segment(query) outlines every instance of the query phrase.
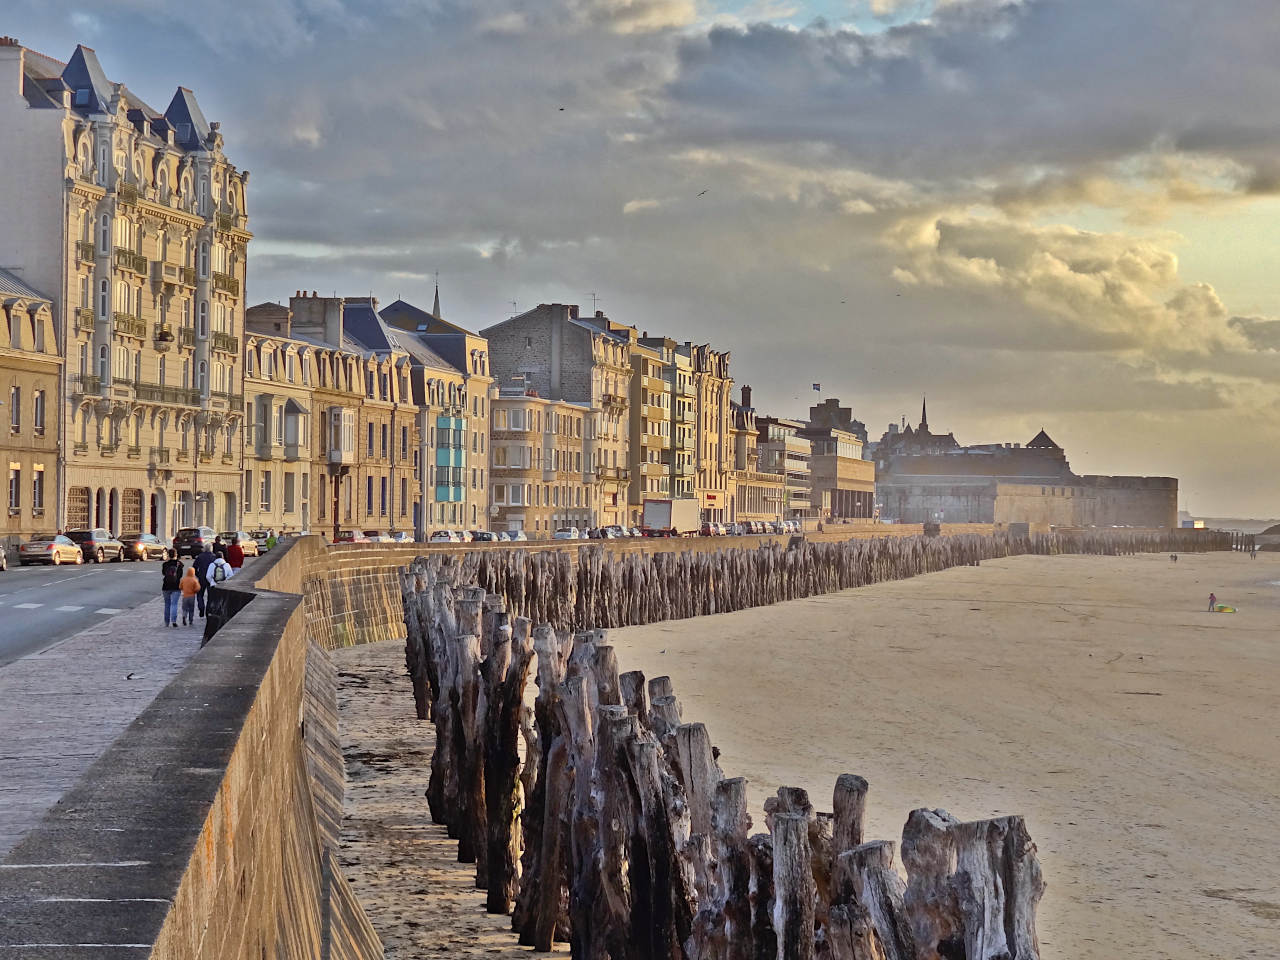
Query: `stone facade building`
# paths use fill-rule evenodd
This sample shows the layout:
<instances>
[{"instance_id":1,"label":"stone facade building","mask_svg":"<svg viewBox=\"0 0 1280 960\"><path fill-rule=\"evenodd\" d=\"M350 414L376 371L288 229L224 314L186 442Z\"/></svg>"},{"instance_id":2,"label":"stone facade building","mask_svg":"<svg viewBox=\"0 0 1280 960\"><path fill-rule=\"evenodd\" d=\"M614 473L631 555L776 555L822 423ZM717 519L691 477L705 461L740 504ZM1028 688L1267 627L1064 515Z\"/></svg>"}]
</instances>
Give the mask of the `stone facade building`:
<instances>
[{"instance_id":1,"label":"stone facade building","mask_svg":"<svg viewBox=\"0 0 1280 960\"><path fill-rule=\"evenodd\" d=\"M7 511L0 532L0 543L9 548L11 556L19 543L37 533L55 533L60 437L58 412L62 367L55 322L51 301L8 271L0 269L0 309L3 313L3 323L0 327L0 419L4 440L2 444L7 480Z\"/></svg>"},{"instance_id":2,"label":"stone facade building","mask_svg":"<svg viewBox=\"0 0 1280 960\"><path fill-rule=\"evenodd\" d=\"M810 469L811 449L810 441L800 434L805 425L799 421L775 417L757 417L759 471L781 478L783 485L782 519L804 519L818 516L818 511L812 501L812 485Z\"/></svg>"},{"instance_id":3,"label":"stone facade building","mask_svg":"<svg viewBox=\"0 0 1280 960\"><path fill-rule=\"evenodd\" d=\"M524 531L530 539L546 539L561 527L585 528L596 525L598 485L591 463L589 434L593 416L588 404L543 399L521 382L501 389L492 410L492 500L495 510L494 531Z\"/></svg>"},{"instance_id":4,"label":"stone facade building","mask_svg":"<svg viewBox=\"0 0 1280 960\"><path fill-rule=\"evenodd\" d=\"M390 332L390 344L408 352L415 371L420 418L423 514L417 525L423 539L436 529L487 529L494 515L490 498L490 413L496 390L488 339L441 318L438 289L431 313L399 299L381 310L379 316Z\"/></svg>"},{"instance_id":5,"label":"stone facade building","mask_svg":"<svg viewBox=\"0 0 1280 960\"><path fill-rule=\"evenodd\" d=\"M639 461L633 459L630 441L630 398L634 389L631 344L636 331L613 324L601 313L590 319L580 317L578 305L544 304L480 332L488 340L493 372L502 384L518 381L542 398L567 401L590 409L588 448L597 487L592 499L594 514L589 526L629 524L628 495L632 474Z\"/></svg>"},{"instance_id":6,"label":"stone facade building","mask_svg":"<svg viewBox=\"0 0 1280 960\"><path fill-rule=\"evenodd\" d=\"M865 425L853 418L851 408L841 406L837 399L827 399L822 404L811 407L807 424L800 433L811 445L810 469L812 489L812 503L821 517L832 519L869 519L875 517L875 463L862 455L866 436Z\"/></svg>"},{"instance_id":7,"label":"stone facade building","mask_svg":"<svg viewBox=\"0 0 1280 960\"><path fill-rule=\"evenodd\" d=\"M0 124L11 143L23 143L0 163L0 262L50 298L67 385L56 416L63 439L56 523L58 527L104 526L116 532L150 531L165 537L193 522L233 528L240 520L242 391L241 340L247 242L246 190L248 177L225 157L219 125L206 121L191 91L180 87L163 113L152 108L120 84L108 80L92 49L78 46L66 64L0 39Z\"/></svg>"},{"instance_id":8,"label":"stone facade building","mask_svg":"<svg viewBox=\"0 0 1280 960\"><path fill-rule=\"evenodd\" d=\"M954 522L1015 523L1079 527L1099 526L1175 527L1177 523L1177 479L1167 477L1079 476L1072 471L1063 450L1042 430L1026 445L1014 443L961 446L951 434L933 434L929 427L925 408L919 426L887 430L875 447L877 494L883 519L912 523L935 521Z\"/></svg>"},{"instance_id":9,"label":"stone facade building","mask_svg":"<svg viewBox=\"0 0 1280 960\"><path fill-rule=\"evenodd\" d=\"M733 472L732 419L731 400L733 381L729 373L730 353L713 350L709 346L686 343L680 348L691 360L695 398L695 416L694 443L696 451L694 491L701 504L703 519L724 522L730 519L733 492L731 486Z\"/></svg>"},{"instance_id":10,"label":"stone facade building","mask_svg":"<svg viewBox=\"0 0 1280 960\"><path fill-rule=\"evenodd\" d=\"M658 338L645 337L631 342L632 379L630 436L632 474L629 498L630 524L640 526L643 518L643 504L646 499L665 499L673 497L672 478L674 463L672 432L672 395L674 375L674 343Z\"/></svg>"},{"instance_id":11,"label":"stone facade building","mask_svg":"<svg viewBox=\"0 0 1280 960\"><path fill-rule=\"evenodd\" d=\"M774 521L782 519L785 488L784 478L776 473L763 472L759 466L759 427L756 421L756 412L752 405L751 386L743 385L741 389L741 402L732 404L733 425L731 431L734 455L732 476L730 486L733 494L731 521Z\"/></svg>"}]
</instances>

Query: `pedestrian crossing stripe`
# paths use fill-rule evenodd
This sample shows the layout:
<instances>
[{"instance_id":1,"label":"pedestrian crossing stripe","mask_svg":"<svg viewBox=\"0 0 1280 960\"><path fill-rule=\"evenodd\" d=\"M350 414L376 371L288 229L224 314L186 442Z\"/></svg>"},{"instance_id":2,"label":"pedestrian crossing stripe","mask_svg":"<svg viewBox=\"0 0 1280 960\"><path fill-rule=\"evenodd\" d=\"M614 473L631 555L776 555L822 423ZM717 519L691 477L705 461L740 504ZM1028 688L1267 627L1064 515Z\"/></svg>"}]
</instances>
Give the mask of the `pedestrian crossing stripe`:
<instances>
[{"instance_id":1,"label":"pedestrian crossing stripe","mask_svg":"<svg viewBox=\"0 0 1280 960\"><path fill-rule=\"evenodd\" d=\"M84 606L68 605L57 607L56 612L76 612L84 609Z\"/></svg>"},{"instance_id":2,"label":"pedestrian crossing stripe","mask_svg":"<svg viewBox=\"0 0 1280 960\"><path fill-rule=\"evenodd\" d=\"M104 608L106 607L93 611L97 614L112 615L121 613L123 610L119 608Z\"/></svg>"},{"instance_id":3,"label":"pedestrian crossing stripe","mask_svg":"<svg viewBox=\"0 0 1280 960\"><path fill-rule=\"evenodd\" d=\"M14 605L15 609L36 609L42 607L44 603L22 603Z\"/></svg>"}]
</instances>

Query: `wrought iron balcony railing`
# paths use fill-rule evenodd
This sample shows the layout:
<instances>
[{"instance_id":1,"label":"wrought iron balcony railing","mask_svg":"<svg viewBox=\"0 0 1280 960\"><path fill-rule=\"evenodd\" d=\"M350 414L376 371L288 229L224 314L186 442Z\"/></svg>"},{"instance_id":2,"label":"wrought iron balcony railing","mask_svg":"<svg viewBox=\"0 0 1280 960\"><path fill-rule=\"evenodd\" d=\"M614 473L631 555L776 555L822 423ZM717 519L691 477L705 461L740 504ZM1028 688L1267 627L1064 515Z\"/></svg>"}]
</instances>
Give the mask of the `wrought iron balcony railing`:
<instances>
[{"instance_id":1,"label":"wrought iron balcony railing","mask_svg":"<svg viewBox=\"0 0 1280 960\"><path fill-rule=\"evenodd\" d=\"M232 294L234 296L239 296L240 288L239 280L232 275L218 272L214 272L212 275L214 289Z\"/></svg>"},{"instance_id":2,"label":"wrought iron balcony railing","mask_svg":"<svg viewBox=\"0 0 1280 960\"><path fill-rule=\"evenodd\" d=\"M113 315L114 323L114 331L116 335L127 336L143 340L147 335L147 324L141 319L122 312L117 312Z\"/></svg>"}]
</instances>

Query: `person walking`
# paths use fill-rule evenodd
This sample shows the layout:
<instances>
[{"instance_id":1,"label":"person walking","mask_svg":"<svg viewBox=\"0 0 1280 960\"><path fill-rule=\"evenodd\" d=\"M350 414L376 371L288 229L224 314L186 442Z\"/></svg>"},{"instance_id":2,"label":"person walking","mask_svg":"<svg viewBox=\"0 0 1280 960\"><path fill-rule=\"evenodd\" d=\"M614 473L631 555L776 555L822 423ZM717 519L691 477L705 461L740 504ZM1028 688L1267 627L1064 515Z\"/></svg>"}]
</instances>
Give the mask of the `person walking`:
<instances>
[{"instance_id":1,"label":"person walking","mask_svg":"<svg viewBox=\"0 0 1280 960\"><path fill-rule=\"evenodd\" d=\"M222 540L221 535L217 535L212 546L212 551L216 557L225 557L227 548L225 542Z\"/></svg>"},{"instance_id":2,"label":"person walking","mask_svg":"<svg viewBox=\"0 0 1280 960\"><path fill-rule=\"evenodd\" d=\"M277 545L278 541L274 528L270 528L265 541L265 548L268 552Z\"/></svg>"},{"instance_id":3,"label":"person walking","mask_svg":"<svg viewBox=\"0 0 1280 960\"><path fill-rule=\"evenodd\" d=\"M1217 600L1216 596L1212 591L1209 596L1209 606L1208 608L1209 612L1216 612Z\"/></svg>"},{"instance_id":4,"label":"person walking","mask_svg":"<svg viewBox=\"0 0 1280 960\"><path fill-rule=\"evenodd\" d=\"M210 584L218 584L230 579L235 576L236 570L233 568L225 557L219 556L213 562L207 572L207 577Z\"/></svg>"},{"instance_id":5,"label":"person walking","mask_svg":"<svg viewBox=\"0 0 1280 960\"><path fill-rule=\"evenodd\" d=\"M203 618L206 614L206 600L209 581L208 576L209 567L213 564L216 558L210 547L206 546L200 554L195 557L193 565L200 587L197 597L199 615Z\"/></svg>"},{"instance_id":6,"label":"person walking","mask_svg":"<svg viewBox=\"0 0 1280 960\"><path fill-rule=\"evenodd\" d=\"M227 548L226 558L231 567L238 572L242 567L245 559L243 549L239 544L238 537L233 537Z\"/></svg>"},{"instance_id":7,"label":"person walking","mask_svg":"<svg viewBox=\"0 0 1280 960\"><path fill-rule=\"evenodd\" d=\"M181 581L183 574L183 564L178 560L176 550L170 548L161 569L162 575L162 592L164 600L164 609L165 625L171 627L177 627L179 597L181 589Z\"/></svg>"},{"instance_id":8,"label":"person walking","mask_svg":"<svg viewBox=\"0 0 1280 960\"><path fill-rule=\"evenodd\" d=\"M189 567L184 574L180 583L181 591L181 602L182 622L184 626L193 624L196 612L197 597L200 593L202 588L194 567Z\"/></svg>"}]
</instances>

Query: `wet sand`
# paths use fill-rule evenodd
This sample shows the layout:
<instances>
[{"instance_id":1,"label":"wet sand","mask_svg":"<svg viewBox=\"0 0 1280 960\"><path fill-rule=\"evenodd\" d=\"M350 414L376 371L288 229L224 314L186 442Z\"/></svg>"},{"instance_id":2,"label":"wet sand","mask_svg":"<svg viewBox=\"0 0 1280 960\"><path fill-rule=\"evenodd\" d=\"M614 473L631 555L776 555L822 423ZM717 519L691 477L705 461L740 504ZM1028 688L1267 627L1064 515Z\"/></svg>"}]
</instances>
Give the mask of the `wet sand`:
<instances>
[{"instance_id":1,"label":"wet sand","mask_svg":"<svg viewBox=\"0 0 1280 960\"><path fill-rule=\"evenodd\" d=\"M750 611L611 632L623 668L671 675L686 719L706 722L727 776L747 776L758 830L762 800L782 783L806 787L822 810L839 772L857 772L869 779L868 836L898 839L909 809L940 806L965 819L1020 812L1036 840L1049 886L1038 917L1044 956L1087 960L1275 957L1280 943L1280 692L1280 554L1165 557L1021 557ZM429 726L415 721L399 643L340 651L339 669L372 677L368 689L344 677L342 720L352 776L344 836L362 840L347 871L395 956L527 956L508 937L508 920L484 916L482 894L468 889L472 868L451 866L456 848L428 823L424 800ZM411 920L422 924L412 949L387 934ZM1239 613L1207 614L1209 590Z\"/></svg>"}]
</instances>

